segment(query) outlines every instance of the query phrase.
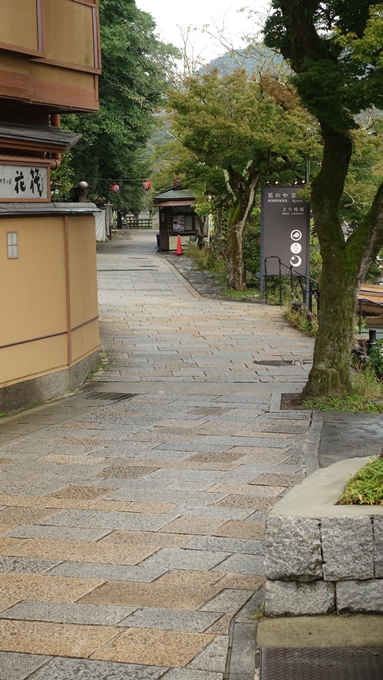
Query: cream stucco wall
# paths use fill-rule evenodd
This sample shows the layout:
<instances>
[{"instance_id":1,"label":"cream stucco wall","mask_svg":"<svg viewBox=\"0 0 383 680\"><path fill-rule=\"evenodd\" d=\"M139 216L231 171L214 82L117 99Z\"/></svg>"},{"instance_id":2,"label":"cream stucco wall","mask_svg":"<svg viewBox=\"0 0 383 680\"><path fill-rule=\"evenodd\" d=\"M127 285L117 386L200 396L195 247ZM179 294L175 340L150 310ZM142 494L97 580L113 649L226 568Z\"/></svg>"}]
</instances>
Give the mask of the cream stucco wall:
<instances>
[{"instance_id":1,"label":"cream stucco wall","mask_svg":"<svg viewBox=\"0 0 383 680\"><path fill-rule=\"evenodd\" d=\"M96 351L99 345L95 232L94 217L90 215L78 216L48 216L35 217L8 217L0 219L0 347L0 388L68 368ZM17 232L18 244L18 259L7 259L7 232Z\"/></svg>"}]
</instances>

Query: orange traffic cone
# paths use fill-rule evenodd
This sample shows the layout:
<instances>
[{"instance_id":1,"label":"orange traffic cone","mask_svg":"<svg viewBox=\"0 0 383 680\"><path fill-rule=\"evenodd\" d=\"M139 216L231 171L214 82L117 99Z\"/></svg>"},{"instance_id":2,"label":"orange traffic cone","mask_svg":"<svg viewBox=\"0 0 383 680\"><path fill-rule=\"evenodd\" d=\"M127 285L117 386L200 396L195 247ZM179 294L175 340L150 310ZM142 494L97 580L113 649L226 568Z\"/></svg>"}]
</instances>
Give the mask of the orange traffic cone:
<instances>
[{"instance_id":1,"label":"orange traffic cone","mask_svg":"<svg viewBox=\"0 0 383 680\"><path fill-rule=\"evenodd\" d=\"M177 256L179 256L183 254L182 245L180 235L178 235L177 242L177 246L175 254Z\"/></svg>"}]
</instances>

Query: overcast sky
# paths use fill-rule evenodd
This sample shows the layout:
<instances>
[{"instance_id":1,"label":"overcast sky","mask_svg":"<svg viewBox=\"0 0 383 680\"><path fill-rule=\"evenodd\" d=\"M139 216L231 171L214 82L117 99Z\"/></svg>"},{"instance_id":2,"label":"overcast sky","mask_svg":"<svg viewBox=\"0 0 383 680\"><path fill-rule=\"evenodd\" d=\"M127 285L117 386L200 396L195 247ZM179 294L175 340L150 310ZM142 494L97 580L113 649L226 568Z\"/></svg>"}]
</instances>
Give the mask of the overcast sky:
<instances>
[{"instance_id":1,"label":"overcast sky","mask_svg":"<svg viewBox=\"0 0 383 680\"><path fill-rule=\"evenodd\" d=\"M136 6L152 15L157 25L157 31L163 41L172 43L177 46L182 46L181 32L177 25L184 29L189 26L200 29L192 32L192 41L194 45L195 56L201 55L203 59L207 61L224 52L225 48L201 29L204 25L209 24L208 30L215 35L222 31L227 42L237 48L244 44L241 40L242 36L248 34L254 35L260 23L260 16L266 16L269 4L268 0L251 0L240 2L233 2L233 0L183 0L136 0ZM259 16L250 17L247 8L257 12ZM244 12L238 12L242 7L246 7Z\"/></svg>"}]
</instances>

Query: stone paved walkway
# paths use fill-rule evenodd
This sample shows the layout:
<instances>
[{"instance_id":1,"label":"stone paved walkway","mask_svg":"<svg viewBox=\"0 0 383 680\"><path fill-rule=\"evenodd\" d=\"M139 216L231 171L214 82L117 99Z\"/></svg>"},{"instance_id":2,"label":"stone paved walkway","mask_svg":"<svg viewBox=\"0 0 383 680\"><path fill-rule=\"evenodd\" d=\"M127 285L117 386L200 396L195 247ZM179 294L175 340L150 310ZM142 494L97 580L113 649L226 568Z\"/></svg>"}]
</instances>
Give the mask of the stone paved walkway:
<instances>
[{"instance_id":1,"label":"stone paved walkway","mask_svg":"<svg viewBox=\"0 0 383 680\"><path fill-rule=\"evenodd\" d=\"M306 378L313 342L288 326L277 308L203 298L165 261L156 256L153 233L135 232L129 238L100 246L99 271L102 339L109 362L106 371L99 373L79 392L1 421L0 433L0 680L159 680L253 680L255 657L252 616L263 581L263 532L268 508L305 474L302 455L310 420L309 412L279 411L280 393L298 391Z\"/></svg>"}]
</instances>

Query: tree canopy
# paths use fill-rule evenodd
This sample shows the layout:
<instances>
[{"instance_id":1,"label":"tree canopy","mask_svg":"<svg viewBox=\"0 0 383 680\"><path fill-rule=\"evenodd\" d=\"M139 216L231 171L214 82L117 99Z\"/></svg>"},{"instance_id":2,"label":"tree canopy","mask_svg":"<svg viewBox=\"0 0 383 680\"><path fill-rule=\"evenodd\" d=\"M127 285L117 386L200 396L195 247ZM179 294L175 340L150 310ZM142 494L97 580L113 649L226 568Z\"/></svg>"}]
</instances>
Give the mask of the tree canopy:
<instances>
[{"instance_id":1,"label":"tree canopy","mask_svg":"<svg viewBox=\"0 0 383 680\"><path fill-rule=\"evenodd\" d=\"M350 237L345 241L342 229L342 202L355 142L352 131L357 128L356 115L368 107L383 107L383 11L381 2L374 0L327 0L272 0L272 11L265 28L266 45L278 49L289 62L294 72L292 79L304 104L319 122L324 144L324 155L320 172L312 184L311 199L316 230L319 237L323 266L320 282L321 307L319 317L319 327L315 345L314 362L305 391L310 394L329 395L342 395L350 391L350 355L353 339L353 316L359 287L369 267L383 244L383 183L378 189Z\"/></svg>"},{"instance_id":2,"label":"tree canopy","mask_svg":"<svg viewBox=\"0 0 383 680\"><path fill-rule=\"evenodd\" d=\"M172 60L176 52L172 46L161 43L155 35L155 24L151 16L137 8L134 0L99 0L102 61L102 73L99 80L100 110L96 114L67 115L63 117L63 125L82 134L82 139L73 150L70 165L75 183L82 180L88 181L92 187L91 197L113 198L108 189L114 180L122 187L116 202L135 211L139 211L142 195L141 185L148 172L147 162L139 156L155 125L153 114L162 101L167 87L167 75L172 66Z\"/></svg>"},{"instance_id":3,"label":"tree canopy","mask_svg":"<svg viewBox=\"0 0 383 680\"><path fill-rule=\"evenodd\" d=\"M186 176L205 184L207 194L225 193L231 204L228 221L227 264L228 285L239 290L244 289L243 272L243 230L253 207L257 189L263 180L284 177L288 182L305 175L305 162L317 146L316 126L312 118L300 105L294 88L283 84L275 77L267 73L257 76L249 76L243 68L223 77L217 70L186 80L184 89L168 91L168 107L171 112L172 131L179 143L187 150L188 154L182 154Z\"/></svg>"}]
</instances>

